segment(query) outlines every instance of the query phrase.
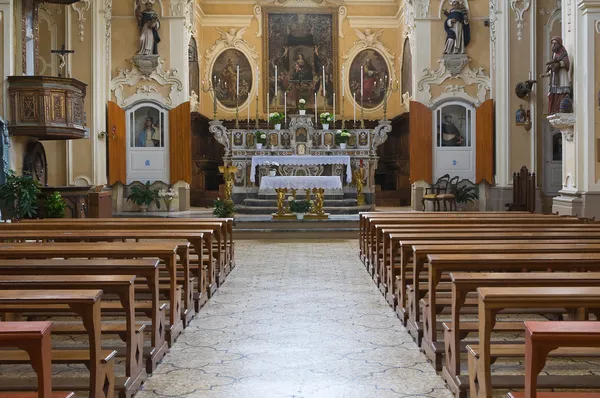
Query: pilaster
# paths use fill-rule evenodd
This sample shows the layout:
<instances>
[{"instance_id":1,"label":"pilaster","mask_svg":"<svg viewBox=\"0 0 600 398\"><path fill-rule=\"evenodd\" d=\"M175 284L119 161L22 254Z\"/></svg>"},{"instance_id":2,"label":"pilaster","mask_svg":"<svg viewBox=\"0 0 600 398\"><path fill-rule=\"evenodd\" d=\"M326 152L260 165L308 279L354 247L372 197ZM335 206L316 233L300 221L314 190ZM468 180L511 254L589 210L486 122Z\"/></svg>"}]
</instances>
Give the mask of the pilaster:
<instances>
[{"instance_id":1,"label":"pilaster","mask_svg":"<svg viewBox=\"0 0 600 398\"><path fill-rule=\"evenodd\" d=\"M3 32L2 75L2 98L7 100L8 96L8 90L7 77L15 74L14 67L15 54L14 51L14 33L15 29L13 11L13 0L0 0L0 17L2 20ZM6 119L8 115L8 101L3 100L1 108L2 118Z\"/></svg>"}]
</instances>

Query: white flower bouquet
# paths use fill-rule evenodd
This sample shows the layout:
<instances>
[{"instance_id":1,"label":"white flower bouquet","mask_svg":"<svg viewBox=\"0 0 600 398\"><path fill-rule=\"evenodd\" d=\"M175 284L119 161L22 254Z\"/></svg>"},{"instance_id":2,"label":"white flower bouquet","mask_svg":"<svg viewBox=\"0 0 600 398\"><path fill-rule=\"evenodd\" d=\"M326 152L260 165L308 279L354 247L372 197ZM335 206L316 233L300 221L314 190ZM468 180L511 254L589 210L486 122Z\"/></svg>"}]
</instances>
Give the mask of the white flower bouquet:
<instances>
[{"instance_id":1,"label":"white flower bouquet","mask_svg":"<svg viewBox=\"0 0 600 398\"><path fill-rule=\"evenodd\" d=\"M304 99L300 99L298 102L298 106L299 110L305 110L306 108L306 100Z\"/></svg>"},{"instance_id":2,"label":"white flower bouquet","mask_svg":"<svg viewBox=\"0 0 600 398\"><path fill-rule=\"evenodd\" d=\"M333 122L333 117L329 112L325 112L320 114L320 120L322 124L329 124Z\"/></svg>"},{"instance_id":3,"label":"white flower bouquet","mask_svg":"<svg viewBox=\"0 0 600 398\"><path fill-rule=\"evenodd\" d=\"M283 120L283 115L277 112L274 112L269 115L269 119L270 123L275 124L281 124L281 123Z\"/></svg>"}]
</instances>

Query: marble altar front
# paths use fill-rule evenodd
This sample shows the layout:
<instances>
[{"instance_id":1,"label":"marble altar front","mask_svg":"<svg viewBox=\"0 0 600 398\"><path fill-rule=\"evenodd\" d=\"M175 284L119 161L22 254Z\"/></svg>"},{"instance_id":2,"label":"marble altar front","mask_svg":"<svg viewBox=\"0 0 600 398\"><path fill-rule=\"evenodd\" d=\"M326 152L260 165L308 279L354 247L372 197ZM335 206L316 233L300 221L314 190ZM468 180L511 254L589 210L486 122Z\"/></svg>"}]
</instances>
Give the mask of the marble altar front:
<instances>
[{"instance_id":1,"label":"marble altar front","mask_svg":"<svg viewBox=\"0 0 600 398\"><path fill-rule=\"evenodd\" d=\"M289 124L280 130L262 130L267 136L267 144L261 149L256 149L255 134L258 129L227 129L220 120L210 122L210 131L225 150L224 162L237 168L232 197L235 203L241 203L247 198L255 198L259 195L260 179L268 174L268 167L259 167L253 171L252 158L258 156L349 156L352 170L359 168L362 161L365 170L364 193L367 204L375 204L375 174L378 164L377 148L385 142L391 129L391 121L380 121L376 129L347 129L353 135L344 150L335 145L335 134L337 130L323 130L314 125L314 115L290 115ZM279 168L279 174L285 176L319 176L323 175L338 176L344 181L343 188L344 196L356 196L356 188L351 185L347 167L342 164L333 164L329 165L287 165Z\"/></svg>"}]
</instances>

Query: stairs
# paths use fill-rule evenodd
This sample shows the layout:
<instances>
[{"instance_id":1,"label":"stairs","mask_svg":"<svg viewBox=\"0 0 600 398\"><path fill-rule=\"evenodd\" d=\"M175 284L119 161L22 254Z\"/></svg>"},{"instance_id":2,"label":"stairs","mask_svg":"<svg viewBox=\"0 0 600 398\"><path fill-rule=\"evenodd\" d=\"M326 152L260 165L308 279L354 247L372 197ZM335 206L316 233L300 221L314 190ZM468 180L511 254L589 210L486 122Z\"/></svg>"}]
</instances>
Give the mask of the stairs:
<instances>
[{"instance_id":1,"label":"stairs","mask_svg":"<svg viewBox=\"0 0 600 398\"><path fill-rule=\"evenodd\" d=\"M326 195L324 202L324 211L333 215L349 215L371 210L373 206L369 205L358 206L356 198L349 195ZM277 212L277 201L275 195L258 195L258 198L248 198L240 205L236 206L236 212L239 214L267 215ZM297 195L298 200L304 196Z\"/></svg>"},{"instance_id":2,"label":"stairs","mask_svg":"<svg viewBox=\"0 0 600 398\"><path fill-rule=\"evenodd\" d=\"M330 220L283 220L273 221L270 215L243 215L238 213L235 218L234 225L234 238L237 240L253 240L272 239L276 240L289 239L297 240L302 239L357 239L359 230L359 220L357 215L332 215Z\"/></svg>"}]
</instances>

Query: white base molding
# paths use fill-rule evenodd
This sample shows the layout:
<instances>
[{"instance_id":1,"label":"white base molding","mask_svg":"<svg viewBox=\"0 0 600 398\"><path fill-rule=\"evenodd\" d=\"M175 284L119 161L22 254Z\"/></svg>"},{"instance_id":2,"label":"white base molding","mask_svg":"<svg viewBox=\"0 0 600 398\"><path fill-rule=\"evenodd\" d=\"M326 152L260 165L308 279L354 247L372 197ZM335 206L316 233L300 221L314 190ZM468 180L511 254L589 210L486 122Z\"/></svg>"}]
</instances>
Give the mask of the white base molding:
<instances>
[{"instance_id":1,"label":"white base molding","mask_svg":"<svg viewBox=\"0 0 600 398\"><path fill-rule=\"evenodd\" d=\"M557 213L562 216L575 216L584 217L584 202L581 196L577 194L574 194L562 192L559 196L554 197L553 200L552 212Z\"/></svg>"}]
</instances>

